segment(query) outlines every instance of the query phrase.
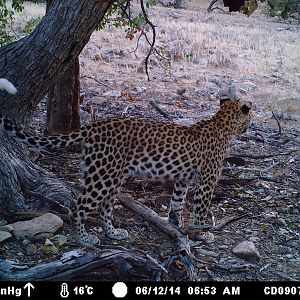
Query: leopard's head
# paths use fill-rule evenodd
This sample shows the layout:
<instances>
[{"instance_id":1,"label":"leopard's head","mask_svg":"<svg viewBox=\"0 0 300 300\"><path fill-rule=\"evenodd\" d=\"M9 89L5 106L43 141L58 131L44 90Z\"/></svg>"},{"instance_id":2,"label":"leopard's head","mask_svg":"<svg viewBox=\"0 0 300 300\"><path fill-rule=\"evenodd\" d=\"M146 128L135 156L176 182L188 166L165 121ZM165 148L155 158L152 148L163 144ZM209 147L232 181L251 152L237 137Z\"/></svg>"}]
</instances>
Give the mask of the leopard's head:
<instances>
[{"instance_id":1,"label":"leopard's head","mask_svg":"<svg viewBox=\"0 0 300 300\"><path fill-rule=\"evenodd\" d=\"M236 133L238 134L245 133L247 129L249 126L252 114L252 103L248 101L232 100L230 98L220 99L220 105L222 109L226 110L227 114L231 119L235 119L236 123Z\"/></svg>"}]
</instances>

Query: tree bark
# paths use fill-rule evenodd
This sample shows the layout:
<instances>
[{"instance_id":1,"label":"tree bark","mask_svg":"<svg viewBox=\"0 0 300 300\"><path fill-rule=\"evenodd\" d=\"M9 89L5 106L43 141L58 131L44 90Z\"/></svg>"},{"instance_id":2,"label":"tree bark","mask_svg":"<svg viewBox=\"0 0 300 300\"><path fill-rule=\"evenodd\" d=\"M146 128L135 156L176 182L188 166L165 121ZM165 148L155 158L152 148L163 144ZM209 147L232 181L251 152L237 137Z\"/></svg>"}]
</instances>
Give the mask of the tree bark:
<instances>
[{"instance_id":1,"label":"tree bark","mask_svg":"<svg viewBox=\"0 0 300 300\"><path fill-rule=\"evenodd\" d=\"M78 57L97 25L103 18L108 9L114 1L110 0L56 0L33 32L28 36L18 41L0 48L0 76L9 79L18 89L17 95L10 95L0 90L0 113L20 124L27 122L39 102L53 87L57 81ZM24 147L3 132L0 132L0 209L2 213L11 213L43 207L47 209L48 206L37 199L30 199L23 189L42 194L67 206L72 206L72 199L74 195L64 182L56 179L53 175L32 163L25 152Z\"/></svg>"},{"instance_id":2,"label":"tree bark","mask_svg":"<svg viewBox=\"0 0 300 300\"><path fill-rule=\"evenodd\" d=\"M60 134L67 133L71 131L80 127L80 99L79 64L79 60L80 59L76 58L73 63L69 66L62 76L58 81L52 90L48 93L47 108L47 119L45 131L46 134Z\"/></svg>"},{"instance_id":3,"label":"tree bark","mask_svg":"<svg viewBox=\"0 0 300 300\"><path fill-rule=\"evenodd\" d=\"M48 93L47 106L47 118L46 123L45 134L60 134L67 133L71 131L80 127L80 79L79 81L80 71L79 59L80 58L76 57L73 62L66 70L62 76L57 82L53 89ZM52 4L53 0L47 0L47 7L46 11L48 11Z\"/></svg>"}]
</instances>

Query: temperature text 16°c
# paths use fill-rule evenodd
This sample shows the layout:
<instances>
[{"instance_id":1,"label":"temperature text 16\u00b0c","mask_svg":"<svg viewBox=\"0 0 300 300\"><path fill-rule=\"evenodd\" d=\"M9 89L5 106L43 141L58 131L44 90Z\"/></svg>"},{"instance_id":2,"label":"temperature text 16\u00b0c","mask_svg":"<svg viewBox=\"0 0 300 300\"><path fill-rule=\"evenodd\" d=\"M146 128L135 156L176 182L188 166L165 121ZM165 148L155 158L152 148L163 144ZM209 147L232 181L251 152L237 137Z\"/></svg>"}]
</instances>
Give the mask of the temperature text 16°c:
<instances>
[{"instance_id":1,"label":"temperature text 16\u00b0c","mask_svg":"<svg viewBox=\"0 0 300 300\"><path fill-rule=\"evenodd\" d=\"M73 290L76 296L77 295L93 295L93 287L86 285L84 286L76 286Z\"/></svg>"}]
</instances>

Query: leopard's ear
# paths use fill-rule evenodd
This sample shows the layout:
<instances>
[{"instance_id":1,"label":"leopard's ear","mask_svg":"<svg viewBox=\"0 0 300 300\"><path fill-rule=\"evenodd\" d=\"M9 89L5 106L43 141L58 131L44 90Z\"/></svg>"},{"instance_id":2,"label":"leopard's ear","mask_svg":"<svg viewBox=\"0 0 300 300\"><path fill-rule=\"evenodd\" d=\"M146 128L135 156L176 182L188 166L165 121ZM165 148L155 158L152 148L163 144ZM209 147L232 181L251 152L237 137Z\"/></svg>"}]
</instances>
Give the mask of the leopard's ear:
<instances>
[{"instance_id":1,"label":"leopard's ear","mask_svg":"<svg viewBox=\"0 0 300 300\"><path fill-rule=\"evenodd\" d=\"M222 106L225 102L230 101L232 100L228 97L223 97L225 98L221 98L220 101L220 106Z\"/></svg>"},{"instance_id":2,"label":"leopard's ear","mask_svg":"<svg viewBox=\"0 0 300 300\"><path fill-rule=\"evenodd\" d=\"M251 109L252 107L252 103L250 102L248 103L243 105L241 111L242 109L242 113L245 115L247 115Z\"/></svg>"}]
</instances>

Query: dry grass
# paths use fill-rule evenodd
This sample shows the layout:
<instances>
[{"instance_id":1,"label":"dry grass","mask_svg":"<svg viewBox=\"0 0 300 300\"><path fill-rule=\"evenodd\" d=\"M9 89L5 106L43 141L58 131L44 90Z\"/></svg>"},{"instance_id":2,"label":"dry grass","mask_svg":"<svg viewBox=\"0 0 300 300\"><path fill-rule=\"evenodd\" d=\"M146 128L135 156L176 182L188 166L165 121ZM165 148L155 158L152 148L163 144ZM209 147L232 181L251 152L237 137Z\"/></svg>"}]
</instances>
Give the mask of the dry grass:
<instances>
[{"instance_id":1,"label":"dry grass","mask_svg":"<svg viewBox=\"0 0 300 300\"><path fill-rule=\"evenodd\" d=\"M24 6L24 10L20 13L16 13L13 26L13 30L18 33L20 34L24 34L23 30L28 22L34 19L43 17L45 13L46 8L45 4L40 4L26 1ZM10 6L11 1L8 1L8 2Z\"/></svg>"}]
</instances>

